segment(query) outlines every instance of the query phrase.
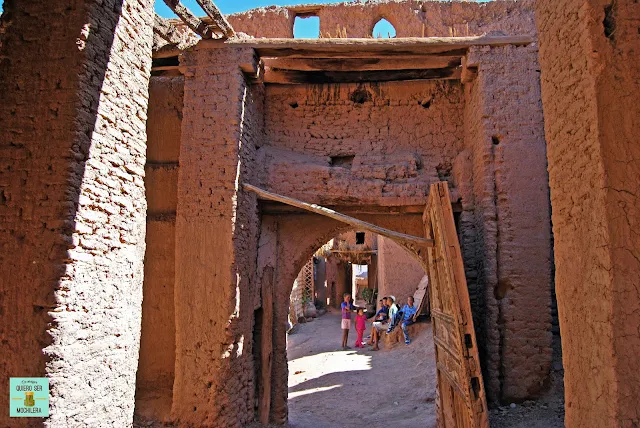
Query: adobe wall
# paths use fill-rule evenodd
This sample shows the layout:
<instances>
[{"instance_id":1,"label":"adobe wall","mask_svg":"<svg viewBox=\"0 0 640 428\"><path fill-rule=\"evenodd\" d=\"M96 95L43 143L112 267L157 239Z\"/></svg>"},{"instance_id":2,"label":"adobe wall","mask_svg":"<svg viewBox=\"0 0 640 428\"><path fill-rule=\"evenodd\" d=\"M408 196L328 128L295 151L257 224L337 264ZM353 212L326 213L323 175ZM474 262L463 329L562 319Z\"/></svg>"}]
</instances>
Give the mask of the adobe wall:
<instances>
[{"instance_id":1,"label":"adobe wall","mask_svg":"<svg viewBox=\"0 0 640 428\"><path fill-rule=\"evenodd\" d=\"M456 161L454 172L463 173L469 167L473 172L472 187L467 184L460 187L463 209L459 222L463 254L466 260L471 248L465 225L471 224L475 234L475 254L466 268L471 280L471 296L484 309L476 315L481 338L479 342L489 400L521 400L538 394L545 388L551 364L551 296L549 292L551 243L544 135L536 47L531 45L527 47L472 48L466 60L469 67L477 68L478 76L466 86L466 144L472 155L465 152ZM466 205L465 201L474 200L473 214Z\"/></svg>"},{"instance_id":2,"label":"adobe wall","mask_svg":"<svg viewBox=\"0 0 640 428\"><path fill-rule=\"evenodd\" d=\"M423 1L408 0L404 1L383 0L378 2L356 3L337 3L325 5L316 5L260 8L227 16L229 21L236 31L245 33L255 37L277 37L292 38L296 14L319 16L320 30L324 38L328 34L335 38L338 28L346 30L348 38L371 37L375 25L381 18L385 18L395 27L397 37L426 37L470 36L481 35L497 31L509 35L536 34L533 9L534 0L514 1L497 1L486 3L463 2Z\"/></svg>"},{"instance_id":3,"label":"adobe wall","mask_svg":"<svg viewBox=\"0 0 640 428\"><path fill-rule=\"evenodd\" d=\"M255 284L257 246L259 223L255 195L240 190L241 183L251 180L256 144L263 140L260 86L249 87L237 65L255 62L253 50L224 48L215 43L201 44L184 54L185 80L176 223L176 272L175 295L176 330L176 363L172 419L186 425L243 426L254 419L254 367L252 353L253 312L260 306L260 286Z\"/></svg>"},{"instance_id":4,"label":"adobe wall","mask_svg":"<svg viewBox=\"0 0 640 428\"><path fill-rule=\"evenodd\" d=\"M0 70L0 267L0 323L3 327L3 339L0 343L0 385L1 425L24 426L35 424L31 418L8 418L8 378L19 376L49 377L50 386L50 417L44 422L49 428L106 424L123 427L132 424L141 314L146 205L143 177L146 154L146 118L151 55L153 1L135 0L97 2L37 1L4 2L5 16L11 22L2 40Z\"/></svg>"},{"instance_id":5,"label":"adobe wall","mask_svg":"<svg viewBox=\"0 0 640 428\"><path fill-rule=\"evenodd\" d=\"M605 1L568 1L560 9L553 1L539 0L536 9L540 34L540 60L542 67L542 90L546 127L555 245L556 284L565 374L566 427L600 427L605 426L630 427L639 425L640 370L638 356L640 352L640 298L636 281L640 273L639 248L635 233L638 226L637 178L640 172L636 129L640 123L640 110L635 99L640 91L640 42L638 35L640 4L633 0Z\"/></svg>"},{"instance_id":6,"label":"adobe wall","mask_svg":"<svg viewBox=\"0 0 640 428\"><path fill-rule=\"evenodd\" d=\"M408 296L412 296L417 288L418 284L425 274L423 267L404 249L391 240L380 236L378 239L378 289L380 298L391 295L395 296L397 302L401 302L406 303Z\"/></svg>"},{"instance_id":7,"label":"adobe wall","mask_svg":"<svg viewBox=\"0 0 640 428\"><path fill-rule=\"evenodd\" d=\"M299 199L324 205L348 204L384 206L403 205L421 205L425 203L428 185L450 175L451 164L464 145L464 101L461 84L453 82L397 82L374 84L267 86L265 119L266 143L258 152L260 161L264 166L262 181L267 189Z\"/></svg>"},{"instance_id":8,"label":"adobe wall","mask_svg":"<svg viewBox=\"0 0 640 428\"><path fill-rule=\"evenodd\" d=\"M183 101L184 77L151 77L149 88L149 106L147 126L147 156L145 184L148 205L144 280L140 353L137 376L136 413L161 420L168 416L172 395L175 360L175 322L174 299L175 265L175 227L177 200L178 168ZM158 404L140 400L150 396L162 398Z\"/></svg>"}]
</instances>

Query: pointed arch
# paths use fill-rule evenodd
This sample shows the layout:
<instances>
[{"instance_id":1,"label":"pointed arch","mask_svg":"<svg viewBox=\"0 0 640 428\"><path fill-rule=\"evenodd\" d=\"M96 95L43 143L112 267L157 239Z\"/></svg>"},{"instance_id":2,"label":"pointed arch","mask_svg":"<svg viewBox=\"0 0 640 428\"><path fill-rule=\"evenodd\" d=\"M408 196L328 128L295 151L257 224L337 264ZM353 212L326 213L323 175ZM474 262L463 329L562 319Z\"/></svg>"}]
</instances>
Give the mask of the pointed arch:
<instances>
[{"instance_id":1,"label":"pointed arch","mask_svg":"<svg viewBox=\"0 0 640 428\"><path fill-rule=\"evenodd\" d=\"M372 33L373 38L396 38L396 30L394 26L388 20L384 18L380 18L375 24L373 28Z\"/></svg>"}]
</instances>

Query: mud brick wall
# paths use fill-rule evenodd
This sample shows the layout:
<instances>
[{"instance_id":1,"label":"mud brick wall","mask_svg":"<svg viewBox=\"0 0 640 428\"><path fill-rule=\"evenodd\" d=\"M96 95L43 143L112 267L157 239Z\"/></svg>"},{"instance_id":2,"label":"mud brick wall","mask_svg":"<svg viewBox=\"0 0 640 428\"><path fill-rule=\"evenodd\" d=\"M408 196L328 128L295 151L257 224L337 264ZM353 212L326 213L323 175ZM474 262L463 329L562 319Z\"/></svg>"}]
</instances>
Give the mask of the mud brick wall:
<instances>
[{"instance_id":1,"label":"mud brick wall","mask_svg":"<svg viewBox=\"0 0 640 428\"><path fill-rule=\"evenodd\" d=\"M149 106L147 126L147 157L145 183L148 204L143 305L142 312L142 329L137 378L136 412L145 416L162 418L156 411L167 412L166 403L171 402L175 361L175 322L174 299L175 264L175 219L177 203L177 187L183 101L184 79L180 77L151 77L149 89ZM165 397L161 408L147 407L140 400L148 395Z\"/></svg>"},{"instance_id":2,"label":"mud brick wall","mask_svg":"<svg viewBox=\"0 0 640 428\"><path fill-rule=\"evenodd\" d=\"M478 78L467 87L467 145L472 152L473 186L475 209L479 282L484 290L484 322L480 322L480 335L482 339L485 375L490 399L516 400L534 396L544 388L551 364L551 298L549 290L551 265L549 209L543 124L536 46L529 47L473 48L467 59L469 66L478 67Z\"/></svg>"},{"instance_id":3,"label":"mud brick wall","mask_svg":"<svg viewBox=\"0 0 640 428\"><path fill-rule=\"evenodd\" d=\"M348 37L371 37L376 23L383 18L387 20L395 27L397 37L420 37L424 35L428 37L469 36L498 32L510 35L536 34L533 9L534 0L514 1L497 1L488 3L429 1L425 2L412 0L402 1L389 0L370 3L340 3L325 5L293 7L274 7L253 9L246 12L229 15L228 19L237 31L256 37L277 37L292 38L296 14L319 16L322 37L336 37L339 28L346 31Z\"/></svg>"},{"instance_id":4,"label":"mud brick wall","mask_svg":"<svg viewBox=\"0 0 640 428\"><path fill-rule=\"evenodd\" d=\"M640 170L636 129L640 123L640 109L636 101L640 88L640 40L637 35L640 24L640 3L631 0L607 1L567 1L561 9L552 1L540 0L536 8L540 39L540 60L542 67L542 90L546 130L555 245L556 283L565 373L566 426L600 427L605 426L631 427L640 424L637 398L640 394L640 336L640 299L637 282L640 271L640 250L635 232L638 228L638 177Z\"/></svg>"},{"instance_id":5,"label":"mud brick wall","mask_svg":"<svg viewBox=\"0 0 640 428\"><path fill-rule=\"evenodd\" d=\"M403 83L326 85L268 86L266 92L266 108L265 121L267 145L259 150L265 173L265 186L276 192L312 202L329 205L343 204L402 205L426 203L428 185L448 176L454 159L463 148L464 133L463 112L464 106L462 90L460 83L404 82Z\"/></svg>"},{"instance_id":6,"label":"mud brick wall","mask_svg":"<svg viewBox=\"0 0 640 428\"><path fill-rule=\"evenodd\" d=\"M256 144L263 139L261 105L263 97L258 86L250 89L238 65L254 61L253 50L227 49L213 42L208 44L201 42L195 50L185 53L183 61L186 68L176 223L176 282L175 286L176 336L176 370L174 384L173 418L184 424L207 425L224 427L241 426L254 419L254 399L252 343L253 313L259 290L255 283L257 240L259 224L255 197L241 190L241 183L249 179Z\"/></svg>"},{"instance_id":7,"label":"mud brick wall","mask_svg":"<svg viewBox=\"0 0 640 428\"><path fill-rule=\"evenodd\" d=\"M151 24L152 1L135 0L98 2L40 1L5 2L8 31L3 35L0 72L0 204L0 323L4 327L0 348L0 386L6 391L9 376L48 376L51 389L50 417L45 424L54 427L106 424L126 426L132 422L140 327L146 206L143 181L146 152L145 128L152 34ZM7 412L0 413L1 425L24 426L34 422L23 419L7 420ZM6 393L0 399L3 409L8 406Z\"/></svg>"},{"instance_id":8,"label":"mud brick wall","mask_svg":"<svg viewBox=\"0 0 640 428\"><path fill-rule=\"evenodd\" d=\"M404 249L388 238L378 237L378 281L379 299L385 296L394 295L397 301L406 303L408 296L413 295L420 281L426 273L423 267Z\"/></svg>"}]
</instances>

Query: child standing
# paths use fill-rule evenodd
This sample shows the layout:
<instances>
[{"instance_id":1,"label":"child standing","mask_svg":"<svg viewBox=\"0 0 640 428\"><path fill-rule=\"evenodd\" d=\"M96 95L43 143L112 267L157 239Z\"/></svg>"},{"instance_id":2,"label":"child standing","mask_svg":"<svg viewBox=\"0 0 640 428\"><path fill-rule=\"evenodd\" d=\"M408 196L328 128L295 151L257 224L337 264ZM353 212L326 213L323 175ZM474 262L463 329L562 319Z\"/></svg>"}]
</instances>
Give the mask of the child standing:
<instances>
[{"instance_id":1,"label":"child standing","mask_svg":"<svg viewBox=\"0 0 640 428\"><path fill-rule=\"evenodd\" d=\"M363 348L362 338L363 340L363 335L366 329L366 318L364 314L364 310L360 307L357 311L357 315L355 321L355 325L357 333L357 337L355 347L359 348Z\"/></svg>"},{"instance_id":2,"label":"child standing","mask_svg":"<svg viewBox=\"0 0 640 428\"><path fill-rule=\"evenodd\" d=\"M343 297L343 301L341 305L342 317L341 321L342 335L342 349L350 349L347 345L349 331L351 327L351 313L354 308L353 304L351 302L351 296L349 293L345 293Z\"/></svg>"}]
</instances>

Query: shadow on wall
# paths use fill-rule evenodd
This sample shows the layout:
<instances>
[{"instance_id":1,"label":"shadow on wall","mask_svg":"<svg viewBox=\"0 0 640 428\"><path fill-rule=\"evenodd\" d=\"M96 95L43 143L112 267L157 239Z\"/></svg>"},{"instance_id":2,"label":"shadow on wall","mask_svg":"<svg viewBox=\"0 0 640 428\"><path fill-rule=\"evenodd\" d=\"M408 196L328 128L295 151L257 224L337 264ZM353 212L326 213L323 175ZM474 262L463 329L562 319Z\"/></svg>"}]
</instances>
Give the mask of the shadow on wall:
<instances>
[{"instance_id":1,"label":"shadow on wall","mask_svg":"<svg viewBox=\"0 0 640 428\"><path fill-rule=\"evenodd\" d=\"M127 272L121 265L135 265L112 249L103 235L93 234L93 229L103 230L108 222L117 236L136 239L133 234L114 226L124 218L114 201L99 201L113 216L93 207L97 198L80 190L90 187L112 199L109 190L97 183L95 176L103 177L118 170L98 157L112 155L108 148L127 144L109 132L116 127L97 117L108 109L117 117L120 104L102 91L108 66L133 51L113 43L117 25L121 18L123 0L111 1L109 8L100 8L91 2L44 19L34 0L4 2L3 18L11 19L11 31L1 35L5 43L0 52L0 57L13 59L0 62L2 103L13 110L1 109L3 126L0 132L1 171L4 201L0 206L0 217L12 219L0 227L2 250L0 269L11 281L0 282L0 296L7 296L0 314L0 325L11 325L11 330L0 344L0 354L5 357L0 365L0 386L6 391L5 381L19 373L29 376L49 376L52 400L49 424L75 425L90 417L111 418L116 414L128 414L111 421L116 425L123 424L133 406L131 389L123 386L135 372L131 362L136 347L135 330L127 331L127 324L135 326L139 319L127 313L140 304L132 279L137 272ZM108 178L120 190L120 184L131 195L145 194L115 178L115 174ZM79 29L92 24L92 36L84 40L68 29ZM91 383L122 392L116 399L105 396L103 390L92 388ZM107 357L112 361L130 361L104 370ZM96 174L96 164L105 165L106 173ZM107 255L124 262L108 264L105 260ZM0 408L8 408L7 396L2 395ZM82 293L98 284L103 286L94 293ZM69 408L82 408L74 415L65 414ZM8 422L5 412L0 417L0 425ZM126 158L124 163L134 166L134 159ZM112 285L123 281L120 291ZM114 280L99 282L105 276ZM94 408L106 409L95 414ZM98 113L101 102L106 106ZM89 401L95 406L82 406Z\"/></svg>"}]
</instances>

